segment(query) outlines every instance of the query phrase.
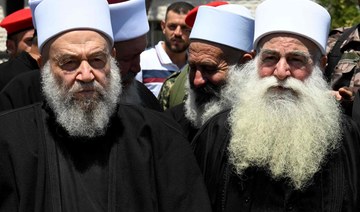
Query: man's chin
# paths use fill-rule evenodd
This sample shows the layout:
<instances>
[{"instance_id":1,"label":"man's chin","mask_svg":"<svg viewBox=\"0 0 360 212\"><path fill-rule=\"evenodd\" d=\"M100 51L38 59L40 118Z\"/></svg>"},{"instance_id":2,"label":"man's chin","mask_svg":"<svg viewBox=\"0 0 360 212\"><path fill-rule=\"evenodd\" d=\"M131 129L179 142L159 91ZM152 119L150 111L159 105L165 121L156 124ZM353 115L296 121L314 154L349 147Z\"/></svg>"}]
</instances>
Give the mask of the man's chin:
<instances>
[{"instance_id":1,"label":"man's chin","mask_svg":"<svg viewBox=\"0 0 360 212\"><path fill-rule=\"evenodd\" d=\"M95 109L101 100L100 101L99 96L95 97L92 97L88 98L84 97L80 98L73 98L72 101L68 102L68 106L72 105L73 106L84 111L85 112L89 112Z\"/></svg>"},{"instance_id":2,"label":"man's chin","mask_svg":"<svg viewBox=\"0 0 360 212\"><path fill-rule=\"evenodd\" d=\"M182 53L186 51L186 48L184 48L184 45L172 45L172 49L171 47L172 52L177 53Z\"/></svg>"}]
</instances>

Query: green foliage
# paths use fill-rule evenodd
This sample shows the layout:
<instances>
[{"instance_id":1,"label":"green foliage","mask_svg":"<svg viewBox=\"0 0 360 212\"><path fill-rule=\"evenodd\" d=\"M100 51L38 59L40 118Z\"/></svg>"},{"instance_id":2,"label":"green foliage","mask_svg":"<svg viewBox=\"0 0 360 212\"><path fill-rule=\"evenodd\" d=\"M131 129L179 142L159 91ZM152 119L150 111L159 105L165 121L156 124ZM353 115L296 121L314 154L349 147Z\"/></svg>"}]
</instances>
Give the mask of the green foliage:
<instances>
[{"instance_id":1,"label":"green foliage","mask_svg":"<svg viewBox=\"0 0 360 212\"><path fill-rule=\"evenodd\" d=\"M334 28L346 26L349 27L357 24L360 23L360 13L359 4L358 0L317 0L317 2L326 8L330 14L332 18L331 28L334 29Z\"/></svg>"}]
</instances>

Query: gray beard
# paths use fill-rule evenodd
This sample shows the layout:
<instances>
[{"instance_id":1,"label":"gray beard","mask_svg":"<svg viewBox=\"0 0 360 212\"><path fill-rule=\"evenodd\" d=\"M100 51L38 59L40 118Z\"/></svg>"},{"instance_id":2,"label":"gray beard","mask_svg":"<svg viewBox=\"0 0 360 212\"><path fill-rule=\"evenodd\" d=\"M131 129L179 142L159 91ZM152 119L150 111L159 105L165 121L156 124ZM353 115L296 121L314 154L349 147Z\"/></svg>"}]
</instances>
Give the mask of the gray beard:
<instances>
[{"instance_id":1,"label":"gray beard","mask_svg":"<svg viewBox=\"0 0 360 212\"><path fill-rule=\"evenodd\" d=\"M49 62L46 63L42 70L42 87L46 101L55 114L57 122L65 129L70 136L92 138L104 135L111 117L114 114L119 101L119 97L122 90L120 72L116 64L115 59L111 57L110 62L111 71L108 77L108 86L103 87L96 81L89 83L80 83L76 81L71 88L66 88L52 73ZM94 87L98 93L98 94L95 98L82 100L83 99L75 99L73 95L74 92L83 87Z\"/></svg>"},{"instance_id":2,"label":"gray beard","mask_svg":"<svg viewBox=\"0 0 360 212\"><path fill-rule=\"evenodd\" d=\"M330 94L330 90L322 75L321 69L315 67L310 77L303 82L290 78L283 84L289 90L281 91L269 88L278 84L277 78L271 77L259 79L256 64L257 58L245 65L240 72L248 78L246 85L241 88L238 93L238 100L230 114L231 137L228 149L230 157L230 161L235 167L237 174L242 175L248 167L260 167L268 170L271 177L276 180L285 179L296 189L302 190L310 183L315 173L319 171L327 155L334 151L337 147L341 137L340 122L341 110L335 99Z\"/></svg>"},{"instance_id":3,"label":"gray beard","mask_svg":"<svg viewBox=\"0 0 360 212\"><path fill-rule=\"evenodd\" d=\"M185 85L187 92L188 90L188 95L185 101L185 116L190 122L194 127L199 128L207 121L215 115L223 110L231 108L234 103L234 98L238 89L234 84L238 83L242 80L236 81L232 79L236 79L239 73L237 73L238 69L234 66L230 66L226 84L220 91L220 98L216 97L211 99L207 102L205 104L201 105L196 104L196 98L198 94L190 88L189 80L186 80L186 85Z\"/></svg>"}]
</instances>

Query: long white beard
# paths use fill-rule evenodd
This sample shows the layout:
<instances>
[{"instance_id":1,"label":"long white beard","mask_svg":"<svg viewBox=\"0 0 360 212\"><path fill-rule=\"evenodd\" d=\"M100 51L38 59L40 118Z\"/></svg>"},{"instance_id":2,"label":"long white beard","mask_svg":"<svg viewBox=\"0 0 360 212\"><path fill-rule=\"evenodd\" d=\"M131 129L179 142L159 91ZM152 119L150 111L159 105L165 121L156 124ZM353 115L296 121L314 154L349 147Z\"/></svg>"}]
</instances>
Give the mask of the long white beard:
<instances>
[{"instance_id":1,"label":"long white beard","mask_svg":"<svg viewBox=\"0 0 360 212\"><path fill-rule=\"evenodd\" d=\"M199 128L208 120L215 115L225 109L231 108L234 103L235 98L237 91L237 87L232 84L237 83L242 80L236 82L232 79L236 79L239 74L236 66L230 66L228 75L226 80L226 84L220 91L220 98L214 98L209 100L208 102L201 106L197 105L195 100L197 95L191 88L190 90L189 80L186 80L185 86L188 92L187 100L186 98L185 103L185 117L191 122L194 127Z\"/></svg>"},{"instance_id":2,"label":"long white beard","mask_svg":"<svg viewBox=\"0 0 360 212\"><path fill-rule=\"evenodd\" d=\"M309 183L314 174L318 172L327 155L336 149L341 138L340 121L341 110L335 99L330 94L328 86L323 79L320 69L316 67L309 78L303 82L290 78L284 82L283 86L294 90L277 91L270 88L279 84L275 77L270 77L259 79L256 66L256 59L246 65L241 71L244 75L248 75L247 85L239 91L238 102L234 107L230 115L231 131L232 135L228 149L231 163L235 166L237 174L241 175L249 167L261 167L266 169L274 179L289 179L294 188L302 190Z\"/></svg>"},{"instance_id":3,"label":"long white beard","mask_svg":"<svg viewBox=\"0 0 360 212\"><path fill-rule=\"evenodd\" d=\"M56 79L51 70L49 62L47 62L42 70L42 87L46 101L53 110L55 114L57 122L67 131L70 136L79 137L86 137L91 138L105 134L110 118L116 109L121 91L121 81L120 72L116 64L115 59L111 58L110 63L111 70L108 76L108 85L104 88L96 81L89 83L80 83L76 81L72 87L68 88ZM94 87L98 93L97 98L83 100L75 99L73 94L83 87Z\"/></svg>"}]
</instances>

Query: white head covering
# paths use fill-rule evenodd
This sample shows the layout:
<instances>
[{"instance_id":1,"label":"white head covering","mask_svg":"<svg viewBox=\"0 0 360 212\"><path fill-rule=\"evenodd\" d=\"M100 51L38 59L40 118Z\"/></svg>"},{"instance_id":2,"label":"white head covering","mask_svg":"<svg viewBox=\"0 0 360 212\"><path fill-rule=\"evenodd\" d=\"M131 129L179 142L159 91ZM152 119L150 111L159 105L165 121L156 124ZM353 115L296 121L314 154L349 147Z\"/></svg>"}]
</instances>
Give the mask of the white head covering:
<instances>
[{"instance_id":1,"label":"white head covering","mask_svg":"<svg viewBox=\"0 0 360 212\"><path fill-rule=\"evenodd\" d=\"M149 31L148 17L147 19L145 0L131 0L109 5L111 18L112 28L114 35L114 41L123 41L133 39L145 34Z\"/></svg>"},{"instance_id":2,"label":"white head covering","mask_svg":"<svg viewBox=\"0 0 360 212\"><path fill-rule=\"evenodd\" d=\"M88 29L97 31L107 36L109 40L113 45L113 35L111 25L109 8L106 0L33 0L29 0L29 4L34 18L37 31L39 50L41 52L44 45L48 40L66 31L77 29Z\"/></svg>"},{"instance_id":3,"label":"white head covering","mask_svg":"<svg viewBox=\"0 0 360 212\"><path fill-rule=\"evenodd\" d=\"M232 4L225 4L215 7L208 6L204 5L199 7L192 30L190 36L191 39L200 39L209 41L225 45L248 52L253 49L252 41L253 43L254 23L254 19L248 9L240 5Z\"/></svg>"},{"instance_id":4,"label":"white head covering","mask_svg":"<svg viewBox=\"0 0 360 212\"><path fill-rule=\"evenodd\" d=\"M254 47L256 48L260 39L267 35L274 33L279 33L283 32L298 35L306 38L312 41L319 47L323 54L325 54L326 45L330 26L331 18L326 9L314 2L309 0L266 0L257 6L255 18L255 24Z\"/></svg>"},{"instance_id":5,"label":"white head covering","mask_svg":"<svg viewBox=\"0 0 360 212\"><path fill-rule=\"evenodd\" d=\"M36 30L36 23L35 18L34 11L37 6L42 0L29 0L29 6L31 10L32 16L33 25Z\"/></svg>"}]
</instances>

